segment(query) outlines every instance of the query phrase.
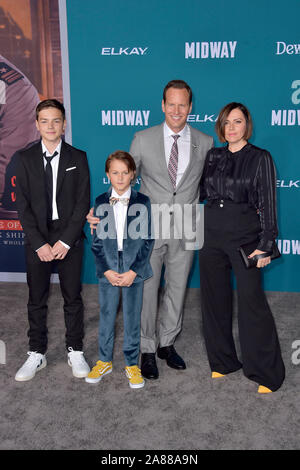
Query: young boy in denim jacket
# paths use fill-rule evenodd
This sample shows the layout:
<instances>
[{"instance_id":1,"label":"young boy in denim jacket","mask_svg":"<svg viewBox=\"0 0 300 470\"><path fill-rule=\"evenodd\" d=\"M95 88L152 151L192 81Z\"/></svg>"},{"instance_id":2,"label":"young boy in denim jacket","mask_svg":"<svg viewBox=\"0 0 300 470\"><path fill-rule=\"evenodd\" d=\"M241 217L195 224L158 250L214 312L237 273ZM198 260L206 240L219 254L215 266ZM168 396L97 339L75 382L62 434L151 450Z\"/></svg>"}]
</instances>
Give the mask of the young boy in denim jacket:
<instances>
[{"instance_id":1,"label":"young boy in denim jacket","mask_svg":"<svg viewBox=\"0 0 300 470\"><path fill-rule=\"evenodd\" d=\"M152 276L152 270L149 260L153 247L154 241L151 237L151 207L149 198L131 188L131 183L135 177L136 168L134 160L129 153L122 151L116 151L109 156L105 165L106 173L111 182L111 187L108 192L102 194L96 198L94 210L95 215L101 220L93 234L92 250L95 256L96 270L99 283L100 318L99 333L99 360L85 380L89 383L98 383L104 375L109 374L112 370L112 363L114 340L114 330L121 289L124 325L124 342L123 349L126 365L125 370L131 388L140 388L145 385L138 364L140 344L140 320L142 305L144 280Z\"/></svg>"}]
</instances>

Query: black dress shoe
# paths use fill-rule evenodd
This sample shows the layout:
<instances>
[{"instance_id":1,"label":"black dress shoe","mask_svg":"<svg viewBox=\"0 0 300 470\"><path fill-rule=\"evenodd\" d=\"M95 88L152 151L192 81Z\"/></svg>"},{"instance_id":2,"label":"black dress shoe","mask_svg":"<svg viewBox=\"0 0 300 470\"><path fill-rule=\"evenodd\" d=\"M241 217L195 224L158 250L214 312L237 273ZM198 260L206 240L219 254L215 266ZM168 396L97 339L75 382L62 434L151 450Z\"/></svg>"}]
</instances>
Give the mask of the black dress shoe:
<instances>
[{"instance_id":1,"label":"black dress shoe","mask_svg":"<svg viewBox=\"0 0 300 470\"><path fill-rule=\"evenodd\" d=\"M163 347L157 349L157 354L160 359L166 359L167 363L168 366L175 369L181 370L186 369L186 365L184 361L177 353L173 345L169 346Z\"/></svg>"},{"instance_id":2,"label":"black dress shoe","mask_svg":"<svg viewBox=\"0 0 300 470\"><path fill-rule=\"evenodd\" d=\"M157 379L159 375L155 357L155 353L143 353L141 356L141 372L144 378L149 379Z\"/></svg>"}]
</instances>

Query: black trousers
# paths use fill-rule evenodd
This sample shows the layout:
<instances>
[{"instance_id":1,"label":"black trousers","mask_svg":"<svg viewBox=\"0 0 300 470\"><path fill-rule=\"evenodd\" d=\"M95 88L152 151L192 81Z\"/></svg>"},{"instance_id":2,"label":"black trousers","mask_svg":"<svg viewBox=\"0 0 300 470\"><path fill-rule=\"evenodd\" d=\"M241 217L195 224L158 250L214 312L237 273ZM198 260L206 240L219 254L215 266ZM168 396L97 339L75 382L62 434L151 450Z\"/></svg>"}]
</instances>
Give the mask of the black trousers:
<instances>
[{"instance_id":1,"label":"black trousers","mask_svg":"<svg viewBox=\"0 0 300 470\"><path fill-rule=\"evenodd\" d=\"M41 262L36 252L28 245L26 245L26 253L27 281L29 289L28 312L29 328L28 332L29 342L29 350L45 354L47 347L47 314L48 308L47 304L49 292L51 273L53 269L53 264L56 263L60 284L61 291L64 301L64 315L66 330L66 348L72 347L75 350L82 350L84 333L83 322L83 304L81 296L81 273L83 253L83 239L78 244L70 249L64 259L50 262ZM49 243L52 247L58 239L59 227L59 220L51 225L49 239Z\"/></svg>"},{"instance_id":2,"label":"black trousers","mask_svg":"<svg viewBox=\"0 0 300 470\"><path fill-rule=\"evenodd\" d=\"M205 341L211 370L224 374L236 371L242 367L246 377L275 391L281 386L285 376L285 369L282 359L275 323L264 292L262 288L261 272L259 268L246 269L241 259L238 248L241 244L248 243L256 239L261 230L259 218L255 210L244 204L236 204L229 201L222 203L218 201L205 206L205 238L204 245L199 254L203 324ZM232 294L231 275L232 269L236 278L238 305L238 325L242 359L242 364L238 359L232 333Z\"/></svg>"}]
</instances>

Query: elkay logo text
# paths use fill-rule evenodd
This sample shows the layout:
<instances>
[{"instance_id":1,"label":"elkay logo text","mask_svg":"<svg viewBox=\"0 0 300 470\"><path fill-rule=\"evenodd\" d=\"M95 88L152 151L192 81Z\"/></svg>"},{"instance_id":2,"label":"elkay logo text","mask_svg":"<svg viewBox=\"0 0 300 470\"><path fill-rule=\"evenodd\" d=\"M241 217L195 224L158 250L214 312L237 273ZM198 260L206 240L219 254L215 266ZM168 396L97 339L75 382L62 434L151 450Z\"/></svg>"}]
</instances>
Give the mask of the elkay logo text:
<instances>
[{"instance_id":1,"label":"elkay logo text","mask_svg":"<svg viewBox=\"0 0 300 470\"><path fill-rule=\"evenodd\" d=\"M276 126L300 126L300 109L280 109L278 110L272 110L271 121L272 126L278 125ZM300 80L294 80L291 85L291 89L294 90L291 95L291 100L294 105L300 105Z\"/></svg>"},{"instance_id":2,"label":"elkay logo text","mask_svg":"<svg viewBox=\"0 0 300 470\"><path fill-rule=\"evenodd\" d=\"M128 56L135 55L142 56L146 54L148 49L148 47L143 47L145 48L139 47L124 47L126 48L121 47L117 48L118 47L103 47L101 50L101 55L110 56L122 56L120 55Z\"/></svg>"},{"instance_id":3,"label":"elkay logo text","mask_svg":"<svg viewBox=\"0 0 300 470\"><path fill-rule=\"evenodd\" d=\"M300 189L300 180L284 179L282 180L277 180L277 187L280 188L298 189Z\"/></svg>"}]
</instances>

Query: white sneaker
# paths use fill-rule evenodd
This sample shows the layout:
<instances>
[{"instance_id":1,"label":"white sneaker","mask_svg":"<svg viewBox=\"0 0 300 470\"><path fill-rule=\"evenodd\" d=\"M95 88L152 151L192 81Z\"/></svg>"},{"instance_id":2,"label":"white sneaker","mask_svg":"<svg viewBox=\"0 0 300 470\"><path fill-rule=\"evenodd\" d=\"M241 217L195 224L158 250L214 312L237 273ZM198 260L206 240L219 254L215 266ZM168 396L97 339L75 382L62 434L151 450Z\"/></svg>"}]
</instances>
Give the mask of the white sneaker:
<instances>
[{"instance_id":1,"label":"white sneaker","mask_svg":"<svg viewBox=\"0 0 300 470\"><path fill-rule=\"evenodd\" d=\"M36 372L46 367L47 363L45 355L35 352L30 351L26 353L30 356L29 357L23 365L17 372L15 376L15 380L18 381L26 381L31 379L35 376Z\"/></svg>"},{"instance_id":2,"label":"white sneaker","mask_svg":"<svg viewBox=\"0 0 300 470\"><path fill-rule=\"evenodd\" d=\"M74 377L81 378L86 377L90 371L90 368L87 363L84 357L84 355L82 351L74 351L73 348L69 347L68 350L69 350L68 357L68 363L72 368L72 372Z\"/></svg>"}]
</instances>

